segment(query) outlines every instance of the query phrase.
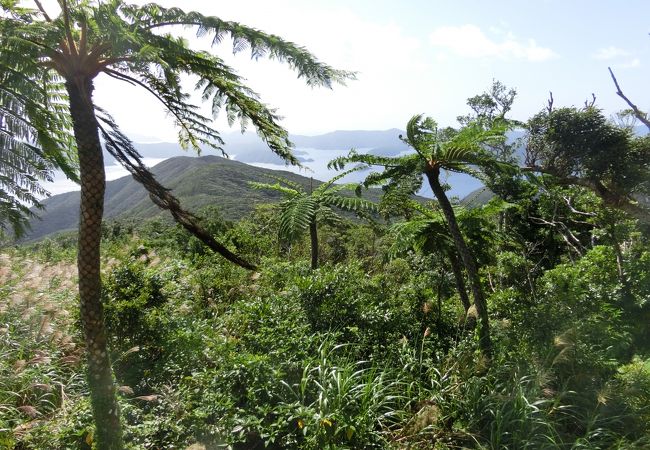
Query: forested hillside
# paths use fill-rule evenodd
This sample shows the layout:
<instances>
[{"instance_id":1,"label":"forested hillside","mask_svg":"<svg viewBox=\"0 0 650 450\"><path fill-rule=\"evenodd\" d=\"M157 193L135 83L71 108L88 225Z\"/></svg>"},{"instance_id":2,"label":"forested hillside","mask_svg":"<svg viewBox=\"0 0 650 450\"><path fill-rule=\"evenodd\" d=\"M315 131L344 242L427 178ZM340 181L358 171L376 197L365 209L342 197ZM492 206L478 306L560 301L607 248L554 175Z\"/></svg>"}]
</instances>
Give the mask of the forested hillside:
<instances>
[{"instance_id":1,"label":"forested hillside","mask_svg":"<svg viewBox=\"0 0 650 450\"><path fill-rule=\"evenodd\" d=\"M152 170L159 181L174 192L189 209L198 210L208 206L216 206L223 217L229 220L237 220L252 212L257 205L279 199L279 195L272 192L255 190L250 187L250 182L273 182L275 177L283 177L300 184L307 190L316 188L322 181L312 179L306 171L304 176L294 174L290 172L260 168L217 156L212 155L197 158L179 156L171 158L156 165ZM151 201L146 190L130 176L107 182L104 214L107 219L118 219L134 221L156 217L161 217L171 220L170 216L162 211ZM36 240L52 233L74 230L78 226L79 210L79 192L70 192L51 197L43 201L44 211L36 211L36 217L30 221L30 229L23 239ZM379 191L375 189L365 191L364 196L374 200L379 200Z\"/></svg>"}]
</instances>

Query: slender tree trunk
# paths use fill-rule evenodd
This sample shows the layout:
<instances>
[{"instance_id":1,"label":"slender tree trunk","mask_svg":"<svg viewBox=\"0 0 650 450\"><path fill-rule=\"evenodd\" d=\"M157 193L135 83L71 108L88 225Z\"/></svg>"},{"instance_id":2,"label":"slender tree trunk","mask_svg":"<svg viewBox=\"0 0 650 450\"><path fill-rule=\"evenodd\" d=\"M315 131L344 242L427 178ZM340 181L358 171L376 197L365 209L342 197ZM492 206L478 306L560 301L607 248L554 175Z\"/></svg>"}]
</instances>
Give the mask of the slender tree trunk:
<instances>
[{"instance_id":1,"label":"slender tree trunk","mask_svg":"<svg viewBox=\"0 0 650 450\"><path fill-rule=\"evenodd\" d=\"M627 319L633 320L634 316L638 313L638 309L636 301L632 292L632 287L625 273L624 266L624 257L620 243L613 229L610 229L609 233L616 259L618 280L622 287L621 293L622 295L622 300L623 316Z\"/></svg>"},{"instance_id":2,"label":"slender tree trunk","mask_svg":"<svg viewBox=\"0 0 650 450\"><path fill-rule=\"evenodd\" d=\"M454 277L457 290L458 290L461 301L466 313L467 313L471 306L471 304L468 296L460 262L455 254L449 252L448 256Z\"/></svg>"},{"instance_id":3,"label":"slender tree trunk","mask_svg":"<svg viewBox=\"0 0 650 450\"><path fill-rule=\"evenodd\" d=\"M439 272L439 279L436 287L437 305L437 309L436 326L438 339L442 342L442 291L444 279L444 267Z\"/></svg>"},{"instance_id":4,"label":"slender tree trunk","mask_svg":"<svg viewBox=\"0 0 650 450\"><path fill-rule=\"evenodd\" d=\"M88 367L88 378L93 414L96 426L95 441L99 450L121 450L123 446L121 425L107 344L107 339L101 297L100 252L101 228L105 187L105 175L102 151L98 133L98 127L91 98L93 88L91 80L81 77L74 80L68 80L66 86L69 96L70 108L79 158L80 169L81 195L78 246L78 265L80 308L81 321L85 337Z\"/></svg>"},{"instance_id":5,"label":"slender tree trunk","mask_svg":"<svg viewBox=\"0 0 650 450\"><path fill-rule=\"evenodd\" d=\"M492 348L489 325L487 306L481 286L475 259L465 242L457 222L453 208L446 195L439 181L439 169L435 168L425 172L433 192L436 197L446 219L448 227L456 248L466 269L476 308L480 323L479 332L479 345L483 354L489 358L492 356Z\"/></svg>"},{"instance_id":6,"label":"slender tree trunk","mask_svg":"<svg viewBox=\"0 0 650 450\"><path fill-rule=\"evenodd\" d=\"M610 238L612 241L612 246L616 257L617 269L618 277L620 282L624 287L626 283L625 275L623 269L623 264L624 260L623 255L620 244L614 232L610 230Z\"/></svg>"},{"instance_id":7,"label":"slender tree trunk","mask_svg":"<svg viewBox=\"0 0 650 450\"><path fill-rule=\"evenodd\" d=\"M312 220L309 225L311 245L311 269L314 270L318 268L318 244L317 225L315 220Z\"/></svg>"}]
</instances>

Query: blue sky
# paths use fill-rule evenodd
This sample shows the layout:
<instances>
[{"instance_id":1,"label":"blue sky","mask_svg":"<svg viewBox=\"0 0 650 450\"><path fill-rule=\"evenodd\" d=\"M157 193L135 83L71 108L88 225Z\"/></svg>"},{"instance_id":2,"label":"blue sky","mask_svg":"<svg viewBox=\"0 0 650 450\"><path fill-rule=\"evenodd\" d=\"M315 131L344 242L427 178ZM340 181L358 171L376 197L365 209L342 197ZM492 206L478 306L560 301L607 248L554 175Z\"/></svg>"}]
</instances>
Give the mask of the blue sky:
<instances>
[{"instance_id":1,"label":"blue sky","mask_svg":"<svg viewBox=\"0 0 650 450\"><path fill-rule=\"evenodd\" d=\"M594 93L599 106L610 114L626 106L616 95L607 68L611 65L626 93L645 110L650 107L646 84L650 74L650 1L583 1L574 0L502 1L346 0L241 0L226 2L199 0L160 0L160 4L197 10L247 24L284 37L307 47L322 60L338 68L357 71L359 79L331 90L307 88L285 67L275 62L262 61L254 62L244 53L233 57L227 46L213 49L244 76L265 101L279 110L289 131L298 134L316 134L339 129L383 129L403 127L407 120L416 113L425 113L448 125L453 125L455 117L466 112L465 99L483 91L496 79L519 91L512 115L523 120L544 107L551 90L557 106L580 105ZM138 136L145 135L167 140L173 140L172 125L147 94L102 78L97 84L96 100L112 112L126 130ZM227 132L226 123L220 119L218 126ZM56 0L50 0L48 8L56 9Z\"/></svg>"},{"instance_id":2,"label":"blue sky","mask_svg":"<svg viewBox=\"0 0 650 450\"><path fill-rule=\"evenodd\" d=\"M494 78L519 91L511 116L523 121L544 107L552 90L556 106L580 105L594 93L599 106L609 114L626 107L616 95L607 67L613 68L626 94L645 110L649 110L648 81L650 73L650 0L613 1L559 0L516 1L512 0L464 0L446 1L402 0L238 0L229 2L201 0L158 0L165 6L178 6L250 25L305 46L322 60L338 68L358 71L358 79L333 90L308 88L284 65L271 61L252 61L245 53L234 56L227 45L212 49L242 74L267 103L275 107L285 117L283 124L291 133L312 135L338 130L403 128L410 117L418 113L430 115L443 125L454 125L456 116L467 113L465 99L486 90ZM147 139L175 141L174 125L147 92L101 77L96 83L95 101L113 114L122 127L135 141ZM47 9L57 12L57 0L44 0ZM183 32L193 45L205 47L191 33ZM230 131L224 119L219 119L216 127L224 132Z\"/></svg>"}]
</instances>

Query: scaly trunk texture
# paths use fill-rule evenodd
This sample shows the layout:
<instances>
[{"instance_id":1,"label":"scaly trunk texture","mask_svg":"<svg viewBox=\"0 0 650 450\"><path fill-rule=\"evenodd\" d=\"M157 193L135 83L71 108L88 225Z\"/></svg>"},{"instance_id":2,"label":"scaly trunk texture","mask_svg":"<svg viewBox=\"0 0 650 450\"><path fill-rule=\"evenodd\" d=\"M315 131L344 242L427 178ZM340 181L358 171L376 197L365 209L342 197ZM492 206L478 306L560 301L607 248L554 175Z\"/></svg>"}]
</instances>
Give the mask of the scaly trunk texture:
<instances>
[{"instance_id":1,"label":"scaly trunk texture","mask_svg":"<svg viewBox=\"0 0 650 450\"><path fill-rule=\"evenodd\" d=\"M439 169L435 168L426 172L426 175L433 192L436 197L446 219L448 227L456 248L467 271L468 277L480 323L479 332L479 344L482 354L489 359L492 355L492 346L490 334L487 306L482 290L474 256L466 244L463 238L454 213L453 208L446 195L439 181Z\"/></svg>"},{"instance_id":2,"label":"scaly trunk texture","mask_svg":"<svg viewBox=\"0 0 650 450\"><path fill-rule=\"evenodd\" d=\"M460 262L455 254L449 252L448 256L454 277L456 286L462 303L466 314L471 306L471 304L468 296Z\"/></svg>"},{"instance_id":3,"label":"scaly trunk texture","mask_svg":"<svg viewBox=\"0 0 650 450\"><path fill-rule=\"evenodd\" d=\"M318 244L317 225L315 220L312 220L309 225L311 245L311 269L314 270L318 268Z\"/></svg>"},{"instance_id":4,"label":"scaly trunk texture","mask_svg":"<svg viewBox=\"0 0 650 450\"><path fill-rule=\"evenodd\" d=\"M92 407L96 428L94 439L99 450L122 450L123 446L120 416L107 346L107 341L101 296L100 257L100 246L105 184L105 175L102 151L98 133L98 126L91 99L93 87L91 80L86 77L67 81L66 86L69 96L70 108L79 158L81 189L80 216L78 242L78 267L81 322L85 337L88 367L88 378Z\"/></svg>"}]
</instances>

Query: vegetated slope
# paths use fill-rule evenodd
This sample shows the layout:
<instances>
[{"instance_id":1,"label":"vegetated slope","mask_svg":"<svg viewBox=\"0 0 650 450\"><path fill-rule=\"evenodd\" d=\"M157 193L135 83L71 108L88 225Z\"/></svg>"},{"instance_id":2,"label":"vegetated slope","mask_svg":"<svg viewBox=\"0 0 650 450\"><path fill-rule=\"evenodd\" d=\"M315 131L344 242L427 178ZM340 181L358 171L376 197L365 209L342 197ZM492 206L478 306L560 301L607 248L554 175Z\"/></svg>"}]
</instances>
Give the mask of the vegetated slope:
<instances>
[{"instance_id":1,"label":"vegetated slope","mask_svg":"<svg viewBox=\"0 0 650 450\"><path fill-rule=\"evenodd\" d=\"M253 210L256 204L279 201L279 195L275 192L252 189L248 183L253 181L274 183L271 176L283 177L300 184L308 190L311 183L315 187L322 182L286 171L279 171L255 167L236 161L212 155L201 157L174 157L160 163L152 169L158 180L181 200L185 208L194 211L209 205L217 206L223 217L229 220L236 220ZM107 183L105 202L105 219L118 218L146 219L158 216L169 217L168 213L161 210L151 201L145 189L129 175ZM77 229L79 213L79 192L70 192L54 196L44 201L45 210L37 212L40 218L32 221L30 231L25 240L35 240L56 232ZM364 197L378 201L380 190L371 190L363 193Z\"/></svg>"}]
</instances>

